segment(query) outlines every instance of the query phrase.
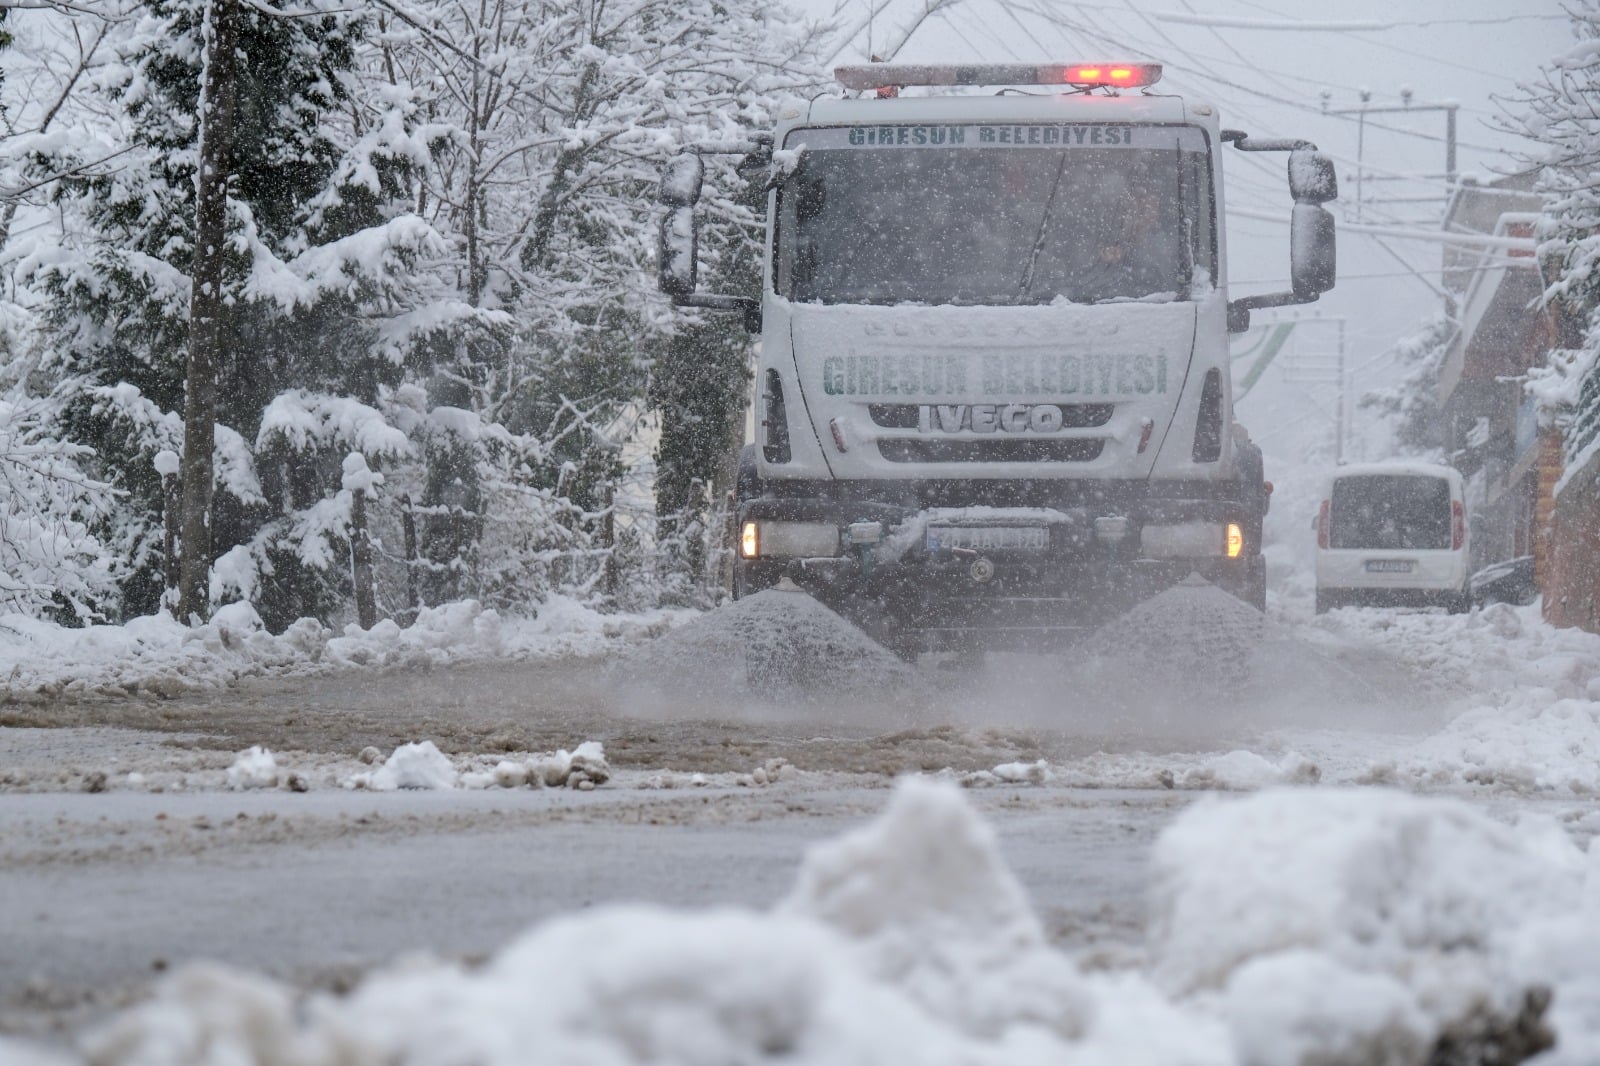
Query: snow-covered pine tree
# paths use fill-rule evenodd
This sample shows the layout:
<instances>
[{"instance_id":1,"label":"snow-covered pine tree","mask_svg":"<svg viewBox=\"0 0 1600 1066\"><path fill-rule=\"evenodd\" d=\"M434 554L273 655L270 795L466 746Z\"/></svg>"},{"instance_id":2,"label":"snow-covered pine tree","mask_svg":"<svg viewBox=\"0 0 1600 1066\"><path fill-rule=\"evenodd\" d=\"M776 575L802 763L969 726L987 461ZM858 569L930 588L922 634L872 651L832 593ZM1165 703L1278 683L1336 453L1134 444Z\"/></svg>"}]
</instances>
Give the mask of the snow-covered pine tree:
<instances>
[{"instance_id":1,"label":"snow-covered pine tree","mask_svg":"<svg viewBox=\"0 0 1600 1066\"><path fill-rule=\"evenodd\" d=\"M428 402L468 410L511 434L529 461L492 488L485 481L494 467L482 450L463 440L433 452L427 503L437 512L427 539L437 573L467 574L482 564L465 555L477 530L519 523L503 506L530 493L553 493L543 528L525 522L518 537L534 551L601 554L606 509L617 477L620 437L645 402L648 366L677 325L653 292L654 185L660 165L684 140L739 139L750 126L765 126L779 94L813 84L813 30L776 5L747 0L650 0L621 7L603 0L498 0L468 6L451 0L412 0L386 21L381 67L425 105L426 122L446 130L416 200L431 223L454 237L456 286L467 304L511 312L519 328L508 340L433 348Z\"/></svg>"},{"instance_id":2,"label":"snow-covered pine tree","mask_svg":"<svg viewBox=\"0 0 1600 1066\"><path fill-rule=\"evenodd\" d=\"M1396 445L1404 455L1421 458L1436 459L1443 442L1436 397L1440 367L1460 326L1443 310L1424 319L1413 333L1396 342L1387 353L1403 370L1403 376L1394 387L1366 392L1359 401L1360 407L1391 417Z\"/></svg>"},{"instance_id":3,"label":"snow-covered pine tree","mask_svg":"<svg viewBox=\"0 0 1600 1066\"><path fill-rule=\"evenodd\" d=\"M1547 415L1563 425L1567 467L1581 466L1600 445L1600 115L1593 102L1600 97L1600 5L1594 0L1577 0L1567 7L1576 44L1544 67L1539 80L1522 85L1520 95L1508 104L1515 127L1543 146L1529 161L1543 168L1538 188L1551 197L1536 228L1539 256L1549 283L1543 298L1552 311L1580 323L1581 340L1576 347L1553 349L1546 366L1531 369L1528 388Z\"/></svg>"},{"instance_id":4,"label":"snow-covered pine tree","mask_svg":"<svg viewBox=\"0 0 1600 1066\"><path fill-rule=\"evenodd\" d=\"M219 375L216 493L212 517L214 557L245 545L257 568L256 605L271 626L305 614L327 617L347 598L348 576L319 550L305 551L305 512L338 495L348 442L301 435L299 452L273 437L264 418L278 395L296 390L374 405L382 388L399 384L413 326L404 319L427 296L418 289L418 262L443 250L437 235L406 209L405 147L361 138L361 124L380 110L353 98L352 67L367 24L363 13L339 3L248 4L241 14L239 80L229 205L227 281L231 306ZM56 201L82 223L54 253L35 252L29 277L49 293L54 359L50 367L71 394L64 427L71 440L94 447L105 476L129 494L110 534L136 568L123 585L125 614L154 611L162 586L154 550L160 527L161 493L151 460L157 451L179 447L194 214L194 177L204 0L147 0L119 47L123 65L104 82L128 150L117 173L63 179ZM258 471L256 449L269 459Z\"/></svg>"},{"instance_id":5,"label":"snow-covered pine tree","mask_svg":"<svg viewBox=\"0 0 1600 1066\"><path fill-rule=\"evenodd\" d=\"M102 524L116 501L110 487L87 476L79 464L87 450L51 438L47 410L36 403L0 396L0 614L13 612L75 624L103 619L106 606L115 604L116 561L91 530Z\"/></svg>"}]
</instances>

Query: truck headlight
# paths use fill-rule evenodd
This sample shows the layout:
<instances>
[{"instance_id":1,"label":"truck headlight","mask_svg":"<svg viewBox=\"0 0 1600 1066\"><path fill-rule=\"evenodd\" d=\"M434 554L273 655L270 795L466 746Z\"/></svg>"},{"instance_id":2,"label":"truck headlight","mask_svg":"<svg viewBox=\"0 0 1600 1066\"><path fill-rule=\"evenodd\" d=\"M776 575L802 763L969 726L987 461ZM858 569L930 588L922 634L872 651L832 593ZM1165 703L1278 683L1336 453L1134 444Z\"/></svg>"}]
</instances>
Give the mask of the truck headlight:
<instances>
[{"instance_id":1,"label":"truck headlight","mask_svg":"<svg viewBox=\"0 0 1600 1066\"><path fill-rule=\"evenodd\" d=\"M1231 559L1238 558L1243 552L1243 538L1241 526L1237 523L1228 523L1225 532L1225 552L1227 557Z\"/></svg>"},{"instance_id":2,"label":"truck headlight","mask_svg":"<svg viewBox=\"0 0 1600 1066\"><path fill-rule=\"evenodd\" d=\"M839 550L839 529L834 523L787 521L748 521L741 526L740 553L743 558L812 558L837 557Z\"/></svg>"}]
</instances>

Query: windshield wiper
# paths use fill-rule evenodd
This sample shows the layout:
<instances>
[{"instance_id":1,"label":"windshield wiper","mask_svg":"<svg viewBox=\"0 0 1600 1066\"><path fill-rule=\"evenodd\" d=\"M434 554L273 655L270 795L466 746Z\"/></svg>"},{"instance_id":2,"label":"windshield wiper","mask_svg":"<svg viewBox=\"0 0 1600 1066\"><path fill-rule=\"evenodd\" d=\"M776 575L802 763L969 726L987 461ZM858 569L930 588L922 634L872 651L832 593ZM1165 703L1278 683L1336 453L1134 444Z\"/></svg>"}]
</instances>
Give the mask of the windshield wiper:
<instances>
[{"instance_id":1,"label":"windshield wiper","mask_svg":"<svg viewBox=\"0 0 1600 1066\"><path fill-rule=\"evenodd\" d=\"M1061 151L1059 166L1043 209L1039 229L1032 247L1019 288L1019 298L1025 296L1029 291L1039 256L1043 248L1046 231L1056 197L1063 178L1068 158L1066 151Z\"/></svg>"}]
</instances>

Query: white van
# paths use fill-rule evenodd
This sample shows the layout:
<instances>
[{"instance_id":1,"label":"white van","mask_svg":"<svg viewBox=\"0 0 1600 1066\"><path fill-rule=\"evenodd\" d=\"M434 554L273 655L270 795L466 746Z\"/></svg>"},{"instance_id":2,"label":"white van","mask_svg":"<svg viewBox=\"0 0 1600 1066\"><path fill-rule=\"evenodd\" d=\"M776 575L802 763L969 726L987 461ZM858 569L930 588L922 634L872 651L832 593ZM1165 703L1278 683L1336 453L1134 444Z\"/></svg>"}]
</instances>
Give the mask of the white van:
<instances>
[{"instance_id":1,"label":"white van","mask_svg":"<svg viewBox=\"0 0 1600 1066\"><path fill-rule=\"evenodd\" d=\"M1457 614L1470 608L1468 535L1462 477L1452 467L1422 463L1384 463L1343 466L1334 473L1324 492L1317 521L1316 612L1347 605L1442 606Z\"/></svg>"}]
</instances>

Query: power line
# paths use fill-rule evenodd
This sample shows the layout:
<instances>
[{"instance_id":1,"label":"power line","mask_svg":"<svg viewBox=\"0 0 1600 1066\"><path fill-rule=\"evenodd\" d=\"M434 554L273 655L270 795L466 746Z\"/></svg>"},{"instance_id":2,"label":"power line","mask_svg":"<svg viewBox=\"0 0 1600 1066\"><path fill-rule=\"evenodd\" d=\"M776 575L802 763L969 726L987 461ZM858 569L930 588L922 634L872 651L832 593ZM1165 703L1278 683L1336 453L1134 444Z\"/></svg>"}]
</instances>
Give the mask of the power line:
<instances>
[{"instance_id":1,"label":"power line","mask_svg":"<svg viewBox=\"0 0 1600 1066\"><path fill-rule=\"evenodd\" d=\"M1357 36L1354 32L1333 30L1328 32L1337 33L1373 47L1383 48L1397 53L1497 79L1505 77L1503 72L1488 71L1440 58L1438 56L1403 48L1384 42ZM1242 0L1249 6L1286 20L1291 17L1282 12L1251 0Z\"/></svg>"},{"instance_id":2,"label":"power line","mask_svg":"<svg viewBox=\"0 0 1600 1066\"><path fill-rule=\"evenodd\" d=\"M1273 97L1254 87L1240 83L1198 63L1187 64L1171 62L1142 47L1118 39L1102 31L1090 30L1057 14L1034 10L1035 14L1100 39L1109 45L1140 57L1163 62L1167 69L1186 72L1208 79L1208 84L1220 85L1308 113L1353 123L1356 118L1335 115L1294 99ZM1444 143L1447 138L1372 121L1366 123L1372 128L1429 141ZM1129 10L1142 19L1159 35L1188 59L1195 60L1195 53L1176 42L1152 20L1130 4ZM1500 153L1502 148L1461 141L1457 145L1488 153ZM1044 0L1045 3L1060 3L1062 0ZM1243 114L1243 109L1233 108Z\"/></svg>"},{"instance_id":3,"label":"power line","mask_svg":"<svg viewBox=\"0 0 1600 1066\"><path fill-rule=\"evenodd\" d=\"M1396 278L1415 277L1427 274L1443 275L1443 268L1418 268L1413 270L1368 272L1353 274L1340 272L1338 278L1339 282L1369 280L1383 280ZM1270 285L1283 283L1281 277L1258 279L1230 279L1230 285Z\"/></svg>"},{"instance_id":4,"label":"power line","mask_svg":"<svg viewBox=\"0 0 1600 1066\"><path fill-rule=\"evenodd\" d=\"M1523 20L1563 20L1569 16L1554 14L1529 14L1484 18L1447 18L1416 20L1351 20L1336 22L1323 20L1305 21L1288 19L1272 20L1258 20L1194 14L1184 15L1167 12L1153 15L1157 20L1212 28L1216 27L1281 31L1347 32L1352 31L1379 31L1398 28L1421 28L1442 25L1500 25ZM1194 8L1185 2L1184 6L1192 13Z\"/></svg>"}]
</instances>

